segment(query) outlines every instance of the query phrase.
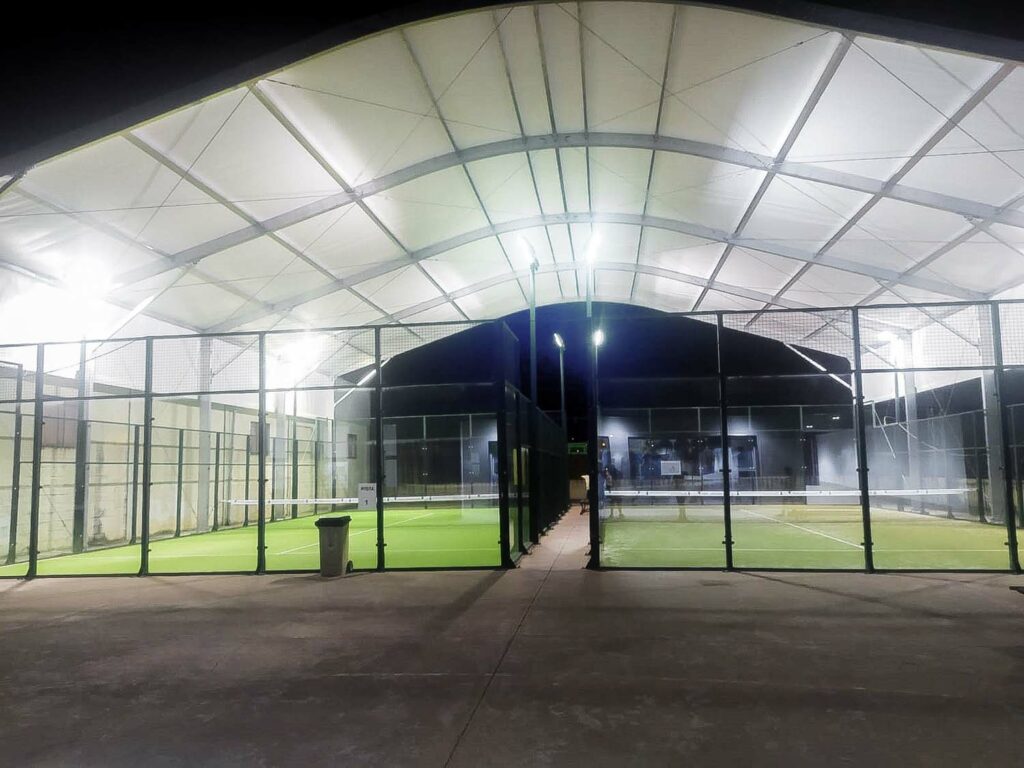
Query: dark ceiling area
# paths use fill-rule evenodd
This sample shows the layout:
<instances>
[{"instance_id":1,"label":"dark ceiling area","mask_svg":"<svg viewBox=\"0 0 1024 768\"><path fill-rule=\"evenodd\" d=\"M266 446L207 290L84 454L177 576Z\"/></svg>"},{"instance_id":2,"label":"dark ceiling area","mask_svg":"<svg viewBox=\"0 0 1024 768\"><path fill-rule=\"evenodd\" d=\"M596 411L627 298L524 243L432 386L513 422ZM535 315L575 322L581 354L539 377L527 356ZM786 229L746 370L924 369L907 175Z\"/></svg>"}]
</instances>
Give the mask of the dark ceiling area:
<instances>
[{"instance_id":1,"label":"dark ceiling area","mask_svg":"<svg viewBox=\"0 0 1024 768\"><path fill-rule=\"evenodd\" d=\"M436 0L417 3L381 2L369 5L333 5L270 16L257 12L212 10L201 6L176 6L173 15L144 17L135 9L93 6L57 10L45 5L22 8L20 21L8 28L3 44L4 67L0 87L4 118L0 123L0 173L12 173L50 157L330 47L394 25L451 12L497 4L459 0ZM824 0L724 0L715 5L741 8L811 22L1010 59L1024 58L1024 4L993 0Z\"/></svg>"}]
</instances>

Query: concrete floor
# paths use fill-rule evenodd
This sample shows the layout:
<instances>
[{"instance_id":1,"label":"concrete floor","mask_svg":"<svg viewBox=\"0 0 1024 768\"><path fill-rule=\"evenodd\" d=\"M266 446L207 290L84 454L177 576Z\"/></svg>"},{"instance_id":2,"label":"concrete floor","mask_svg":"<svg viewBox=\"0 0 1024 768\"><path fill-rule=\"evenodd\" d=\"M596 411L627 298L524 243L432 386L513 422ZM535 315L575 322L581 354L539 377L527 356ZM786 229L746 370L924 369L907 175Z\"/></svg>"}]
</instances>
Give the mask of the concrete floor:
<instances>
[{"instance_id":1,"label":"concrete floor","mask_svg":"<svg viewBox=\"0 0 1024 768\"><path fill-rule=\"evenodd\" d=\"M571 513L514 572L387 573L327 581L311 576L48 580L0 583L0 762L6 765L145 766L379 765L384 766L641 766L1020 765L1024 749L1024 597L1006 588L1024 580L1007 576L583 572L586 520Z\"/></svg>"}]
</instances>

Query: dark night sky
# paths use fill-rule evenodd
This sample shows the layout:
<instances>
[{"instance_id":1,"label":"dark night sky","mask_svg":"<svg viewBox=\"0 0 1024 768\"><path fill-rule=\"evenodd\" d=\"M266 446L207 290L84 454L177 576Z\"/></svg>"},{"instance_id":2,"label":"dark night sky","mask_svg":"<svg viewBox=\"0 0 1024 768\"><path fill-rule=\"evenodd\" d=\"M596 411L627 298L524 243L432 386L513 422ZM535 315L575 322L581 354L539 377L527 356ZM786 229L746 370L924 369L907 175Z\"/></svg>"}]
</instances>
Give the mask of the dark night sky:
<instances>
[{"instance_id":1,"label":"dark night sky","mask_svg":"<svg viewBox=\"0 0 1024 768\"><path fill-rule=\"evenodd\" d=\"M194 4L177 4L160 16L142 16L138 6L32 4L19 6L19 18L7 27L1 44L3 66L0 82L0 173L122 128L360 34L397 23L481 4L464 0L435 0L418 3L380 2L362 6L300 4L301 13L290 9L271 18L254 8L228 12ZM724 3L857 29L1019 58L1024 57L1024 3L992 0L720 0Z\"/></svg>"}]
</instances>

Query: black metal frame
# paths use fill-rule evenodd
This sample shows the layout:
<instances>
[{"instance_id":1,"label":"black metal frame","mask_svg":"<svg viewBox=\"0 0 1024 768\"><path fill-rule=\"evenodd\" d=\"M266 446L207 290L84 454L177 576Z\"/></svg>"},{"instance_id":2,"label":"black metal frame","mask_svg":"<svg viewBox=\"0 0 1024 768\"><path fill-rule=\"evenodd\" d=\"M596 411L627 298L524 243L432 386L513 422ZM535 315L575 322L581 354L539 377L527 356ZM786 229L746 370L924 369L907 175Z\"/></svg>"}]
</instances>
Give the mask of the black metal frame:
<instances>
[{"instance_id":1,"label":"black metal frame","mask_svg":"<svg viewBox=\"0 0 1024 768\"><path fill-rule=\"evenodd\" d=\"M1009 407L1001 398L1005 373L1011 370L1024 370L1024 363L1006 364L1003 358L1003 346L1000 306L1024 306L1024 300L991 300L982 302L965 301L812 308L775 308L757 311L757 315L776 314L819 315L849 313L853 352L850 371L823 369L822 375L835 374L850 375L853 380L854 429L856 445L858 483L863 526L864 571L869 572L961 572L955 569L877 569L874 564L866 441L863 389L863 373L893 373L894 367L882 368L864 367L862 359L861 310L922 310L978 307L990 310L994 359L990 364L983 360L977 364L933 366L898 367L900 373L990 371L995 373L999 420L1003 449L1001 460L1006 488L1006 522L1009 572L1022 573L1017 543L1017 518L1014 469L1010 436ZM597 454L598 416L599 411L596 353L592 348L590 378L588 385L588 411L591 423L588 439L590 486L590 534L592 551L588 567L622 570L722 570L711 566L680 567L644 566L602 566L600 559L600 511L596 489L600 468ZM722 367L722 335L726 316L753 316L752 310L721 310L690 313L672 313L673 317L700 319L715 325L718 364L719 405L723 446L728 445L728 374ZM724 548L727 570L769 571L848 572L848 569L816 568L736 568L732 558L731 501L728 451L723 451L723 482ZM964 569L970 573L989 572L985 569ZM589 332L592 337L594 325L591 321ZM609 314L603 320L614 319ZM785 378L781 375L767 378Z\"/></svg>"},{"instance_id":2,"label":"black metal frame","mask_svg":"<svg viewBox=\"0 0 1024 768\"><path fill-rule=\"evenodd\" d=\"M267 456L268 450L266 349L267 337L311 332L307 330L251 332L239 331L210 334L183 334L115 339L114 344L145 343L145 381L142 391L128 390L120 394L92 394L80 387L78 401L142 396L144 403L143 424L135 432L140 449L141 484L133 469L132 523L139 521L140 575L149 574L150 523L153 447L153 404L155 396L184 396L214 394L210 392L153 392L153 358L154 340L240 337L254 340L258 347L259 371L257 389L219 390L215 394L259 394L257 440L257 511L258 539L255 573L266 573ZM890 373L892 368L864 367L861 359L860 306L816 308L776 308L759 311L759 316L788 313L809 314L850 312L855 360L852 369L860 494L864 523L865 570L873 571L870 508L862 388L864 373ZM1003 357L1003 330L1000 315L1001 306L1024 305L1022 300L976 302L952 301L931 303L871 305L870 311L947 309L988 306L991 313L995 361L972 365L901 368L905 372L993 370L1000 394L1007 370L1024 370L1024 362L1006 364ZM591 424L588 434L591 514L590 525L591 556L587 567L601 568L599 502L598 412L599 406L597 349L590 343L587 406ZM362 326L338 326L315 330L319 332L372 332L375 339L378 513L377 570L386 567L383 521L383 388L381 334L384 329L402 327L391 323ZM34 376L32 474L27 578L38 575L41 459L45 375ZM1007 544L1010 549L1009 570L1019 572L1021 567L1017 551L1015 476L1007 405L999 398L1000 418L1004 450L1004 479L1007 485ZM499 534L503 567L513 566L508 537L509 502L507 487L509 473L504 450L499 451ZM709 312L682 313L678 316L713 320L719 332L719 359L725 318L734 315L752 315L750 309ZM495 378L499 442L504 447L508 438L505 415L505 381ZM723 435L727 435L728 380L719 360L720 404ZM729 527L731 494L725 493L725 502L727 567L734 567L731 556L732 538ZM16 450L20 449L21 408L25 402L20 373L16 401ZM478 324L456 321L416 324L415 328L468 327ZM36 371L45 371L45 343L36 347ZM246 437L246 489L250 484L250 437ZM336 464L337 436L332 434L331 461ZM19 461L15 462L14 489L19 490ZM592 316L588 320L588 339L592 339L595 326ZM88 344L113 343L108 340L81 341L83 351ZM80 385L84 385L85 365L79 368ZM531 513L530 539L538 516ZM0 356L4 349L27 345L0 344ZM249 523L249 510L246 506L244 525ZM215 486L219 487L220 478L215 476ZM215 511L214 526L219 527ZM728 472L723 479L728 486Z\"/></svg>"}]
</instances>

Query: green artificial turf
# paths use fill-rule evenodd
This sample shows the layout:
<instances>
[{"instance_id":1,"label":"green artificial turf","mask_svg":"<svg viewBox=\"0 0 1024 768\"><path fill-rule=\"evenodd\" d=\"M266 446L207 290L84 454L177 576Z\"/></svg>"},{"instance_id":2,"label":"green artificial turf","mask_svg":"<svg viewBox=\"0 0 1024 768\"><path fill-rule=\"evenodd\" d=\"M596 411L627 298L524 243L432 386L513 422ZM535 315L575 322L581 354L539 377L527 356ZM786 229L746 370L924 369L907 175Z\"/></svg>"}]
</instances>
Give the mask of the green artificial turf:
<instances>
[{"instance_id":1,"label":"green artificial turf","mask_svg":"<svg viewBox=\"0 0 1024 768\"><path fill-rule=\"evenodd\" d=\"M490 567L500 564L498 537L498 512L496 508L434 509L385 510L386 565L390 568L428 567ZM256 566L257 525L177 537L153 538L150 547L150 574L231 571L254 571ZM268 523L266 527L266 563L268 571L315 570L319 568L318 530L313 515ZM141 548L137 545L98 549L79 554L40 558L37 569L38 575L90 575L133 574L139 572ZM351 515L349 557L356 568L375 568L377 563L376 511L338 512L318 517ZM0 567L0 576L25 575L26 563Z\"/></svg>"},{"instance_id":2,"label":"green artificial turf","mask_svg":"<svg viewBox=\"0 0 1024 768\"><path fill-rule=\"evenodd\" d=\"M734 566L747 569L780 568L860 569L864 568L860 507L737 505L732 508ZM640 508L626 509L622 515L602 520L601 565L612 567L725 567L724 528L721 508L708 505L647 514ZM875 508L872 513L874 567L882 569L1008 569L1005 527ZM385 511L386 567L487 567L499 565L498 509L402 509ZM151 541L150 573L255 571L257 527L252 525L213 532ZM319 568L318 533L312 515L267 523L267 569L271 571L314 570ZM38 575L94 575L138 573L140 561L139 545L99 549L80 554L43 558L38 562ZM331 513L351 515L350 558L358 569L376 567L376 512L371 510ZM26 563L0 567L0 576L24 575Z\"/></svg>"},{"instance_id":3,"label":"green artificial turf","mask_svg":"<svg viewBox=\"0 0 1024 768\"><path fill-rule=\"evenodd\" d=\"M840 507L735 505L732 510L732 526L734 567L747 569L780 568L864 569L864 554L861 545L865 537L859 507ZM886 510L872 510L872 529L874 564L878 569L982 569L1008 570L1009 566L1005 526ZM604 519L601 528L601 565L611 567L725 567L724 530L721 507L684 508L679 515L662 511L645 515L641 508L626 509L622 515Z\"/></svg>"}]
</instances>

